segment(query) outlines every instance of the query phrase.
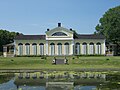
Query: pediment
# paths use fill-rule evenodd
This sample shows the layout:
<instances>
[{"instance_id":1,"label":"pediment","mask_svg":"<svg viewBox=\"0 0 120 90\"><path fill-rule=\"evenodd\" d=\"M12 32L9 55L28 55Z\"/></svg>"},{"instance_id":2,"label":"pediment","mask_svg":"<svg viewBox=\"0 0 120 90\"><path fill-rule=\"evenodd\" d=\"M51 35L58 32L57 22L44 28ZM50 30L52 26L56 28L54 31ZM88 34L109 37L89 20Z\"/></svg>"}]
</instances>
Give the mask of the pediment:
<instances>
[{"instance_id":1,"label":"pediment","mask_svg":"<svg viewBox=\"0 0 120 90\"><path fill-rule=\"evenodd\" d=\"M48 36L53 37L63 37L61 36L66 37L73 36L73 32L65 28L61 27L56 27L58 28L55 28L49 31L46 31L46 36L47 36L50 37Z\"/></svg>"}]
</instances>

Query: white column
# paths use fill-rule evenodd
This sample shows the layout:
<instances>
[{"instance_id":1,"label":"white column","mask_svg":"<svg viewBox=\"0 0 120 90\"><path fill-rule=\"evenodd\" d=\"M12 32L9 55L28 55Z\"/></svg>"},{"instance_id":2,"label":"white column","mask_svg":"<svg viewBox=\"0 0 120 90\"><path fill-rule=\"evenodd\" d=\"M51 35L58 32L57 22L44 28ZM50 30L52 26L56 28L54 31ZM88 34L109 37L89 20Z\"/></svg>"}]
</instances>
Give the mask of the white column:
<instances>
[{"instance_id":1,"label":"white column","mask_svg":"<svg viewBox=\"0 0 120 90\"><path fill-rule=\"evenodd\" d=\"M14 55L16 55L16 42L14 40Z\"/></svg>"},{"instance_id":2,"label":"white column","mask_svg":"<svg viewBox=\"0 0 120 90\"><path fill-rule=\"evenodd\" d=\"M26 51L25 44L23 44L23 55L25 55Z\"/></svg>"},{"instance_id":3,"label":"white column","mask_svg":"<svg viewBox=\"0 0 120 90\"><path fill-rule=\"evenodd\" d=\"M100 54L105 54L105 49L106 51L105 46L105 39L104 42L101 47L101 48L102 53Z\"/></svg>"},{"instance_id":4,"label":"white column","mask_svg":"<svg viewBox=\"0 0 120 90\"><path fill-rule=\"evenodd\" d=\"M73 55L74 53L74 48L73 50L74 46L73 48L74 44L74 40L72 40L71 43L70 55Z\"/></svg>"},{"instance_id":5,"label":"white column","mask_svg":"<svg viewBox=\"0 0 120 90\"><path fill-rule=\"evenodd\" d=\"M89 51L90 46L89 48L89 43L87 43L87 54L91 54L89 53L90 49Z\"/></svg>"},{"instance_id":6,"label":"white column","mask_svg":"<svg viewBox=\"0 0 120 90\"><path fill-rule=\"evenodd\" d=\"M46 55L48 55L48 41L46 39Z\"/></svg>"},{"instance_id":7,"label":"white column","mask_svg":"<svg viewBox=\"0 0 120 90\"><path fill-rule=\"evenodd\" d=\"M97 46L95 42L94 46L95 44L95 54L98 54L97 50Z\"/></svg>"},{"instance_id":8,"label":"white column","mask_svg":"<svg viewBox=\"0 0 120 90\"><path fill-rule=\"evenodd\" d=\"M30 55L33 55L32 44L30 44Z\"/></svg>"},{"instance_id":9,"label":"white column","mask_svg":"<svg viewBox=\"0 0 120 90\"><path fill-rule=\"evenodd\" d=\"M37 55L40 55L40 46L41 45L37 44Z\"/></svg>"}]
</instances>

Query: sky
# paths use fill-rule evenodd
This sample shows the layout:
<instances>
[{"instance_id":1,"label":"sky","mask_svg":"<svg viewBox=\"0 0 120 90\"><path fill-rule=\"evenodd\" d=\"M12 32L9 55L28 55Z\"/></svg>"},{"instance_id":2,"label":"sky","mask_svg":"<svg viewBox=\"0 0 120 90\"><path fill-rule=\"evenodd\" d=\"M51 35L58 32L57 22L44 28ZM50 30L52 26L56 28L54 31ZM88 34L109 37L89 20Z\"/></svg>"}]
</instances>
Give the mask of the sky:
<instances>
[{"instance_id":1,"label":"sky","mask_svg":"<svg viewBox=\"0 0 120 90\"><path fill-rule=\"evenodd\" d=\"M57 27L57 23L62 23L62 27L69 28L67 29L71 28L77 31L77 33L82 34L89 34L94 33L95 29L95 27L99 22L99 20L108 9L115 7L120 5L120 0L0 0L0 29L9 30L7 31L15 32L19 32L25 34L35 34L39 35L44 34L47 29L47 28L52 29L56 27Z\"/></svg>"}]
</instances>

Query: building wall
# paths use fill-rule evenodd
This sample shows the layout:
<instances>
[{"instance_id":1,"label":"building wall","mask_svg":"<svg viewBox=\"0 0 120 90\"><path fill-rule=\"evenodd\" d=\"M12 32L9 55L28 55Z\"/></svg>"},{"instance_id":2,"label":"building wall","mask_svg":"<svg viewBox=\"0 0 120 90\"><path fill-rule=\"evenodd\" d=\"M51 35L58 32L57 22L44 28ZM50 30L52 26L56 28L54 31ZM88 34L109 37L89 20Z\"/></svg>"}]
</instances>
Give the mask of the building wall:
<instances>
[{"instance_id":1,"label":"building wall","mask_svg":"<svg viewBox=\"0 0 120 90\"><path fill-rule=\"evenodd\" d=\"M82 45L84 42L87 43L87 54L89 54L89 48L90 50L89 45L91 42L94 43L94 47L95 51L94 54L97 54L96 49L96 45L98 42L101 43L101 54L104 55L105 55L105 40L101 39L76 39L74 40L47 40L49 41L43 40L15 40L15 52L13 52L17 55L19 55L18 50L18 44L21 43L23 44L23 55L26 55L26 51L25 44L28 43L30 44L30 55L33 55L32 44L35 43L37 44L37 55L40 55L40 48L39 44L42 43L44 44L44 55L51 55L51 49L50 44L53 43L55 44L55 55L58 55L58 45L56 44L61 43L62 45L62 55L65 55L65 45L63 44L68 43L69 43L69 55L71 55L75 54L75 45L76 43L80 43L80 54L82 54Z\"/></svg>"},{"instance_id":2,"label":"building wall","mask_svg":"<svg viewBox=\"0 0 120 90\"><path fill-rule=\"evenodd\" d=\"M73 52L72 47L73 49L72 44L72 40L63 40L65 41L61 40L62 41L57 40L55 41L48 41L48 51L49 55L48 53L49 56L51 54L50 45L52 43L54 43L55 45L55 55L58 55L58 45L56 44L60 43L62 44L62 55L65 55L65 45L63 44L68 43L69 43L69 55L73 55Z\"/></svg>"},{"instance_id":3,"label":"building wall","mask_svg":"<svg viewBox=\"0 0 120 90\"><path fill-rule=\"evenodd\" d=\"M98 53L96 51L96 45L97 43L101 43L101 54L104 55L105 55L105 40L103 39L77 39L76 38L75 43L80 43L80 50L81 48L80 53L83 53L81 52L82 50L82 45L84 42L87 43L87 53L89 54L90 47L89 46L91 45L89 45L91 42L94 43L94 48L95 50L94 54Z\"/></svg>"},{"instance_id":4,"label":"building wall","mask_svg":"<svg viewBox=\"0 0 120 90\"><path fill-rule=\"evenodd\" d=\"M40 55L40 48L39 44L42 43L44 44L44 53L46 56L46 40L17 40L13 41L15 42L15 49L14 53L17 55L19 55L18 50L18 44L21 43L23 44L23 55L27 55L26 54L25 44L28 43L30 44L30 55L33 55L32 44L35 43L37 44L37 55Z\"/></svg>"}]
</instances>

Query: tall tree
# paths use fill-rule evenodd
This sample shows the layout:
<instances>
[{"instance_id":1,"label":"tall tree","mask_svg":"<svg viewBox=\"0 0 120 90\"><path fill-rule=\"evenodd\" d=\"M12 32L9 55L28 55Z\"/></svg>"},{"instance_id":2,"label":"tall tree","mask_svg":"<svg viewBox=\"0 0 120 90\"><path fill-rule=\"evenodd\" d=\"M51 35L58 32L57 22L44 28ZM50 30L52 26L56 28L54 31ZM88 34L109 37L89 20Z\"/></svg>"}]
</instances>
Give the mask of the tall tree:
<instances>
[{"instance_id":1,"label":"tall tree","mask_svg":"<svg viewBox=\"0 0 120 90\"><path fill-rule=\"evenodd\" d=\"M17 33L15 32L10 32L6 30L2 30L1 28L0 33L0 52L4 51L3 50L3 45L8 44L13 42L16 35L19 35L18 31Z\"/></svg>"},{"instance_id":2,"label":"tall tree","mask_svg":"<svg viewBox=\"0 0 120 90\"><path fill-rule=\"evenodd\" d=\"M100 17L99 23L96 27L96 32L95 33L101 34L105 36L107 41L108 42L109 42L113 43L117 45L117 52L120 52L120 6L118 6L110 9L106 12L105 13L101 19Z\"/></svg>"}]
</instances>

